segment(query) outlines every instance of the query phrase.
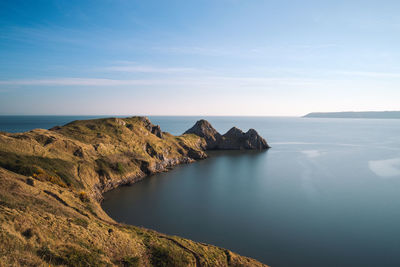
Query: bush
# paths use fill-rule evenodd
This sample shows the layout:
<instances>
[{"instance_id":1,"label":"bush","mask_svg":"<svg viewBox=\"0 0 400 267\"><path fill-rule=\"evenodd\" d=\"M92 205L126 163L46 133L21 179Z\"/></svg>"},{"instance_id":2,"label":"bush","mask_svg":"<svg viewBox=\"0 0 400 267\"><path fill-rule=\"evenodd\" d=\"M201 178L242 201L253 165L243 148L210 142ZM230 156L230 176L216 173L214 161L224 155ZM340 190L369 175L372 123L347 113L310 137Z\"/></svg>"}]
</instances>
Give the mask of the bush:
<instances>
[{"instance_id":1,"label":"bush","mask_svg":"<svg viewBox=\"0 0 400 267\"><path fill-rule=\"evenodd\" d=\"M20 155L15 153L0 151L0 166L13 172L27 176L31 176L39 180L46 181L56 184L62 187L72 186L73 185L77 187L82 187L81 181L72 180L73 175L72 171L73 167L72 163L59 159L46 158L42 157L34 156Z\"/></svg>"},{"instance_id":2,"label":"bush","mask_svg":"<svg viewBox=\"0 0 400 267\"><path fill-rule=\"evenodd\" d=\"M151 262L153 266L159 267L180 266L187 266L190 262L186 259L184 254L178 252L173 250L172 248L167 248L160 246L154 246L152 247L151 248Z\"/></svg>"},{"instance_id":3,"label":"bush","mask_svg":"<svg viewBox=\"0 0 400 267\"><path fill-rule=\"evenodd\" d=\"M51 264L58 265L74 266L78 267L89 266L101 266L105 263L99 260L99 254L94 251L88 252L71 246L67 246L60 248L53 252L48 246L42 246L37 252L38 256L44 260Z\"/></svg>"},{"instance_id":4,"label":"bush","mask_svg":"<svg viewBox=\"0 0 400 267\"><path fill-rule=\"evenodd\" d=\"M124 169L122 164L119 162L118 161L116 169L119 174L123 174L124 173Z\"/></svg>"},{"instance_id":5,"label":"bush","mask_svg":"<svg viewBox=\"0 0 400 267\"><path fill-rule=\"evenodd\" d=\"M101 158L96 160L96 172L100 175L98 176L109 177L110 175L110 173L115 172L119 174L123 174L125 171L123 164L119 162L117 163L112 163L109 159L105 158Z\"/></svg>"},{"instance_id":6,"label":"bush","mask_svg":"<svg viewBox=\"0 0 400 267\"><path fill-rule=\"evenodd\" d=\"M22 231L22 234L25 238L30 239L33 235L33 230L30 228L26 229L23 233Z\"/></svg>"},{"instance_id":7,"label":"bush","mask_svg":"<svg viewBox=\"0 0 400 267\"><path fill-rule=\"evenodd\" d=\"M105 159L101 158L96 160L95 161L97 166L96 167L96 171L99 175L100 176L107 177L109 176L109 172L110 168L108 163Z\"/></svg>"},{"instance_id":8,"label":"bush","mask_svg":"<svg viewBox=\"0 0 400 267\"><path fill-rule=\"evenodd\" d=\"M121 260L122 266L127 267L135 267L140 266L140 261L139 257L135 256L134 257L128 256L125 257Z\"/></svg>"},{"instance_id":9,"label":"bush","mask_svg":"<svg viewBox=\"0 0 400 267\"><path fill-rule=\"evenodd\" d=\"M88 195L85 191L81 191L78 195L80 200L83 202L89 202L90 200L90 199Z\"/></svg>"}]
</instances>

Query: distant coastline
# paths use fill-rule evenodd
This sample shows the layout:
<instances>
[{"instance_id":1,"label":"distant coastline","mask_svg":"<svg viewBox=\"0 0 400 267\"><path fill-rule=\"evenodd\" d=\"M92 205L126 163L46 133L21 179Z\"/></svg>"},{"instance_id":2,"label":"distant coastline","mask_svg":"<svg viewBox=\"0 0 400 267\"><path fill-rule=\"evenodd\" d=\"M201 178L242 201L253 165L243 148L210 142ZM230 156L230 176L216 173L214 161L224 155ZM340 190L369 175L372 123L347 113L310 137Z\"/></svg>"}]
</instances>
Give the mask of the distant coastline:
<instances>
[{"instance_id":1,"label":"distant coastline","mask_svg":"<svg viewBox=\"0 0 400 267\"><path fill-rule=\"evenodd\" d=\"M357 112L350 111L346 112L312 112L302 117L305 118L355 118L376 119L400 119L400 111L371 111Z\"/></svg>"}]
</instances>

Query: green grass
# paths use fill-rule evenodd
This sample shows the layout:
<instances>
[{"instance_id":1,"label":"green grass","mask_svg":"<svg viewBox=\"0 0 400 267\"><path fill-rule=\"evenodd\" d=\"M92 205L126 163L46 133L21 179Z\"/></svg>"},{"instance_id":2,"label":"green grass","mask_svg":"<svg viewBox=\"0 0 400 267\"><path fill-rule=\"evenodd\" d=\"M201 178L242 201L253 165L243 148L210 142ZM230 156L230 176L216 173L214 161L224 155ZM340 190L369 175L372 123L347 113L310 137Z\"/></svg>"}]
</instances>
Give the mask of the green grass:
<instances>
[{"instance_id":1,"label":"green grass","mask_svg":"<svg viewBox=\"0 0 400 267\"><path fill-rule=\"evenodd\" d=\"M124 167L123 166L119 161L116 165L116 169L119 174L123 174L124 172Z\"/></svg>"},{"instance_id":2,"label":"green grass","mask_svg":"<svg viewBox=\"0 0 400 267\"><path fill-rule=\"evenodd\" d=\"M73 267L96 266L105 266L104 262L100 261L98 252L92 251L87 251L75 247L69 246L62 247L55 250L50 249L48 246L42 246L37 252L38 256L40 257L50 264L59 265L64 265Z\"/></svg>"},{"instance_id":3,"label":"green grass","mask_svg":"<svg viewBox=\"0 0 400 267\"><path fill-rule=\"evenodd\" d=\"M125 173L125 169L123 164L119 162L115 163L112 162L108 159L104 157L95 160L96 166L96 171L99 175L100 176L107 177L111 175L112 173L116 173L120 175L124 174Z\"/></svg>"},{"instance_id":4,"label":"green grass","mask_svg":"<svg viewBox=\"0 0 400 267\"><path fill-rule=\"evenodd\" d=\"M136 256L132 257L133 256L126 256L119 262L125 267L136 267L140 266L140 258Z\"/></svg>"},{"instance_id":5,"label":"green grass","mask_svg":"<svg viewBox=\"0 0 400 267\"><path fill-rule=\"evenodd\" d=\"M177 251L173 250L171 247L167 248L168 247L158 246L157 245L151 247L151 262L153 266L158 267L164 267L183 266L187 266L190 262L181 250Z\"/></svg>"},{"instance_id":6,"label":"green grass","mask_svg":"<svg viewBox=\"0 0 400 267\"><path fill-rule=\"evenodd\" d=\"M96 168L95 169L99 176L101 176L105 177L109 176L112 170L112 164L104 158L100 158L95 160L96 166Z\"/></svg>"},{"instance_id":7,"label":"green grass","mask_svg":"<svg viewBox=\"0 0 400 267\"><path fill-rule=\"evenodd\" d=\"M46 180L61 186L73 186L77 188L82 188L82 183L72 178L74 177L72 170L74 165L70 162L59 159L48 158L36 156L19 155L15 153L9 152L0 151L0 166L6 169L19 174L27 176L32 176L39 179Z\"/></svg>"}]
</instances>

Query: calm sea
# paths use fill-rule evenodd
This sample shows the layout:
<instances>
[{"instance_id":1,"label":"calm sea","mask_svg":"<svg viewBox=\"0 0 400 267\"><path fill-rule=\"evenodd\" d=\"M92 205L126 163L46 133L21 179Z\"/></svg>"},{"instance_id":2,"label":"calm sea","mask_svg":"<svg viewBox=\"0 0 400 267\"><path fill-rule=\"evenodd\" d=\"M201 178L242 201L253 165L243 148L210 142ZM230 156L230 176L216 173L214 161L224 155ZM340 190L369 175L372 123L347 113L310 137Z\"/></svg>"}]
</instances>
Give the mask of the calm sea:
<instances>
[{"instance_id":1,"label":"calm sea","mask_svg":"<svg viewBox=\"0 0 400 267\"><path fill-rule=\"evenodd\" d=\"M208 117L209 121L222 133L234 125L244 130L254 128L267 139L272 148L265 152L223 152L211 153L209 159L178 167L167 173L157 174L129 187L122 187L105 194L104 208L110 216L118 221L146 227L162 232L224 247L244 255L252 257L272 266L400 266L400 120L283 118L273 117ZM0 131L20 131L39 127L46 128L65 123L69 120L82 119L88 117L0 117ZM194 124L198 117L149 117L152 121L173 134L180 134Z\"/></svg>"}]
</instances>

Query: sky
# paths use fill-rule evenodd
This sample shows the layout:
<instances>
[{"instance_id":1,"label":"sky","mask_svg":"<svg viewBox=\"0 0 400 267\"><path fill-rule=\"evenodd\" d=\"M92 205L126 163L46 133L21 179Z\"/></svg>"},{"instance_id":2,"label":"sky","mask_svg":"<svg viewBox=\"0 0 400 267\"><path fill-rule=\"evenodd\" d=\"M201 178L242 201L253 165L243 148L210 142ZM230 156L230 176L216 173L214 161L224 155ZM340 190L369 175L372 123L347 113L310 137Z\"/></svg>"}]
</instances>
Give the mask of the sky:
<instances>
[{"instance_id":1,"label":"sky","mask_svg":"<svg viewBox=\"0 0 400 267\"><path fill-rule=\"evenodd\" d=\"M315 0L115 0L77 1L73 0L0 0L0 115L216 115L269 116L297 116L312 112L382 110L400 110L400 1Z\"/></svg>"}]
</instances>

